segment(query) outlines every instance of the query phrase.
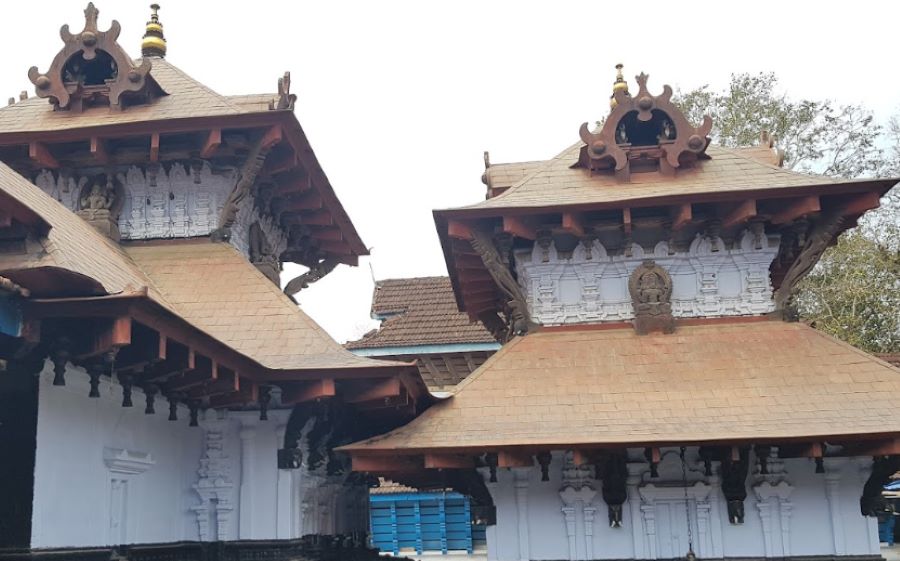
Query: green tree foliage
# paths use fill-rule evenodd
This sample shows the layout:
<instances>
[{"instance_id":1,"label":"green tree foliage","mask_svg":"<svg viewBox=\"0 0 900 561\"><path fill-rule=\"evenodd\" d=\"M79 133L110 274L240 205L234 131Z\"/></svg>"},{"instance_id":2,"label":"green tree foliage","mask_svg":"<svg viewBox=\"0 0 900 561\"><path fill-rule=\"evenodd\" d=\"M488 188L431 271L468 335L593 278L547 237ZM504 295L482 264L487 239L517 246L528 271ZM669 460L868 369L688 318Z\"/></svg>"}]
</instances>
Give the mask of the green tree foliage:
<instances>
[{"instance_id":1,"label":"green tree foliage","mask_svg":"<svg viewBox=\"0 0 900 561\"><path fill-rule=\"evenodd\" d=\"M714 91L707 86L676 94L674 101L680 105L691 122L698 123L705 114L714 118L713 141L727 147L753 146L763 129L774 135L778 146L785 151L785 167L800 172L848 178L900 176L900 116L893 116L884 127L878 124L869 110L860 105L839 105L827 100L794 100L778 90L778 78L772 73L733 75L726 90ZM858 227L842 235L835 246L826 251L817 267L799 284L796 301L802 318L819 328L869 352L900 352L900 191L895 189L882 200L882 207L865 215Z\"/></svg>"}]
</instances>

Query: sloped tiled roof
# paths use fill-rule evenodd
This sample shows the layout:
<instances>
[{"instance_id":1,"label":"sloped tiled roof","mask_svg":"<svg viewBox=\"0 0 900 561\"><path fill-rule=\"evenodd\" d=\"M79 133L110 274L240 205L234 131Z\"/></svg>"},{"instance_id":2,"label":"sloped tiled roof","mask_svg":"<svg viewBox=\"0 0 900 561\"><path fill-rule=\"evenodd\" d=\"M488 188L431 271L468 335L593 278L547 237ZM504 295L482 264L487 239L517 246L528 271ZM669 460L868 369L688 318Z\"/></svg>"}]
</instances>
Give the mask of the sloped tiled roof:
<instances>
[{"instance_id":1,"label":"sloped tiled roof","mask_svg":"<svg viewBox=\"0 0 900 561\"><path fill-rule=\"evenodd\" d=\"M57 131L61 130L130 123L200 117L224 116L266 111L267 107L261 110L258 104L248 104L242 99L236 102L229 97L220 95L188 75L165 59L153 57L150 74L168 95L162 96L144 105L131 106L121 111L112 111L107 107L86 108L83 112L55 111L47 99L34 97L0 108L0 131L5 133Z\"/></svg>"},{"instance_id":2,"label":"sloped tiled roof","mask_svg":"<svg viewBox=\"0 0 900 561\"><path fill-rule=\"evenodd\" d=\"M496 341L480 322L471 323L466 314L458 311L449 277L422 277L420 278L392 279L378 281L375 287L372 306L372 315L387 316L378 330L371 332L358 341L348 342L345 347L351 349L465 343L495 343Z\"/></svg>"},{"instance_id":3,"label":"sloped tiled roof","mask_svg":"<svg viewBox=\"0 0 900 561\"><path fill-rule=\"evenodd\" d=\"M127 253L183 318L232 348L270 369L367 368L385 366L385 362L359 357L345 350L236 250L228 244L210 242L207 238L183 243L136 243L126 247Z\"/></svg>"},{"instance_id":4,"label":"sloped tiled roof","mask_svg":"<svg viewBox=\"0 0 900 561\"><path fill-rule=\"evenodd\" d=\"M743 191L788 189L820 185L819 193L828 195L827 184L869 182L873 180L842 180L793 172L765 162L757 153L711 145L707 150L710 159L698 161L693 168L677 169L673 178L657 172L633 172L628 182L620 182L613 174L595 173L574 165L579 161L579 152L585 144L578 142L542 165L532 169L533 161L522 165L533 170L500 195L471 205L441 212L484 211L507 209L536 209L569 206L599 206L627 201L635 204L665 197L691 196L695 198Z\"/></svg>"},{"instance_id":5,"label":"sloped tiled roof","mask_svg":"<svg viewBox=\"0 0 900 561\"><path fill-rule=\"evenodd\" d=\"M159 242L122 247L98 232L86 222L5 165L0 162L0 191L29 208L51 225L47 237L31 243L25 254L0 253L0 274L16 280L24 272L42 268L61 269L93 280L97 286L97 295L147 291L148 298L182 318L195 327L269 369L299 370L337 368L382 368L394 364L355 356L341 347L234 248L227 244L211 242L205 238L182 242Z\"/></svg>"},{"instance_id":6,"label":"sloped tiled roof","mask_svg":"<svg viewBox=\"0 0 900 561\"><path fill-rule=\"evenodd\" d=\"M435 405L407 425L389 433L343 448L352 451L404 453L427 450L472 450L514 446L606 445L723 442L836 437L867 434L900 434L900 416L894 414L900 383L900 369L800 323L767 320L681 325L674 334L638 336L630 326L614 329L547 329L513 340L458 386L453 398Z\"/></svg>"}]
</instances>

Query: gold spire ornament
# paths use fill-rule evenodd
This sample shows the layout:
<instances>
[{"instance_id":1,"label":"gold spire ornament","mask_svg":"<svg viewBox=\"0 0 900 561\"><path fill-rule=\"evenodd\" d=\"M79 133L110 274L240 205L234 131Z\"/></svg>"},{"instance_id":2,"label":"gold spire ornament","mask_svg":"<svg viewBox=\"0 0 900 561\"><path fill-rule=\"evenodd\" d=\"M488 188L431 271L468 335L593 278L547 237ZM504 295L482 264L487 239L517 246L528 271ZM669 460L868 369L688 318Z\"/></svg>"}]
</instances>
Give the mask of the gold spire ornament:
<instances>
[{"instance_id":1,"label":"gold spire ornament","mask_svg":"<svg viewBox=\"0 0 900 561\"><path fill-rule=\"evenodd\" d=\"M164 58L167 50L167 45L164 37L162 24L159 22L158 11L160 8L159 4L154 3L150 7L152 11L150 21L147 22L146 29L142 42L142 56L147 57L155 57Z\"/></svg>"},{"instance_id":2,"label":"gold spire ornament","mask_svg":"<svg viewBox=\"0 0 900 561\"><path fill-rule=\"evenodd\" d=\"M615 66L617 71L615 80L613 86L613 92L610 98L610 106L611 110L616 108L617 102L615 98L616 92L621 91L627 96L631 97L628 90L628 84L624 79L622 70L624 65L620 63Z\"/></svg>"}]
</instances>

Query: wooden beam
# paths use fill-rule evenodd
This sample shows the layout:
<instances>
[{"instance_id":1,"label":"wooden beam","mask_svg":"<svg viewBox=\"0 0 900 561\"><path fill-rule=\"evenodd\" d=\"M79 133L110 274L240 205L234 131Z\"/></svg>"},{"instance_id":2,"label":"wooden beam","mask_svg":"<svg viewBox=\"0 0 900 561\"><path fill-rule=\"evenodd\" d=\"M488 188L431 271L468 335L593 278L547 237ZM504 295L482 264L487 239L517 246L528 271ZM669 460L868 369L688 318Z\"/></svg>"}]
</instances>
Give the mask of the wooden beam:
<instances>
[{"instance_id":1,"label":"wooden beam","mask_svg":"<svg viewBox=\"0 0 900 561\"><path fill-rule=\"evenodd\" d=\"M330 226L334 224L333 218L330 211L326 209L320 209L320 210L300 214L300 224L314 226Z\"/></svg>"},{"instance_id":2,"label":"wooden beam","mask_svg":"<svg viewBox=\"0 0 900 561\"><path fill-rule=\"evenodd\" d=\"M283 405L290 405L332 397L336 396L334 380L329 378L322 379L308 382L296 383L286 383L282 385L282 392L281 401Z\"/></svg>"},{"instance_id":3,"label":"wooden beam","mask_svg":"<svg viewBox=\"0 0 900 561\"><path fill-rule=\"evenodd\" d=\"M757 215L757 208L756 201L751 199L741 203L724 217L721 224L723 228L728 228L737 225L742 224Z\"/></svg>"},{"instance_id":4,"label":"wooden beam","mask_svg":"<svg viewBox=\"0 0 900 561\"><path fill-rule=\"evenodd\" d=\"M462 284L476 283L482 281L494 281L490 274L486 269L476 270L469 270L465 269L458 271L457 276L458 280Z\"/></svg>"},{"instance_id":5,"label":"wooden beam","mask_svg":"<svg viewBox=\"0 0 900 561\"><path fill-rule=\"evenodd\" d=\"M585 231L581 215L576 213L562 213L562 230L576 237L580 238L585 235Z\"/></svg>"},{"instance_id":6,"label":"wooden beam","mask_svg":"<svg viewBox=\"0 0 900 561\"><path fill-rule=\"evenodd\" d=\"M794 220L804 216L821 210L819 196L807 196L788 203L778 212L769 219L774 224L783 224Z\"/></svg>"},{"instance_id":7,"label":"wooden beam","mask_svg":"<svg viewBox=\"0 0 900 561\"><path fill-rule=\"evenodd\" d=\"M848 452L851 452L853 456L891 456L900 455L900 438L894 438L892 439L882 440L867 442L860 442L847 445Z\"/></svg>"},{"instance_id":8,"label":"wooden beam","mask_svg":"<svg viewBox=\"0 0 900 561\"><path fill-rule=\"evenodd\" d=\"M90 140L90 152L94 160L99 164L106 165L110 162L110 158L107 149L105 141L94 135Z\"/></svg>"},{"instance_id":9,"label":"wooden beam","mask_svg":"<svg viewBox=\"0 0 900 561\"><path fill-rule=\"evenodd\" d=\"M352 250L349 244L343 241L335 241L323 240L318 242L319 249L329 253L342 254L352 254Z\"/></svg>"},{"instance_id":10,"label":"wooden beam","mask_svg":"<svg viewBox=\"0 0 900 561\"><path fill-rule=\"evenodd\" d=\"M205 159L212 158L222 143L222 133L221 128L214 128L209 133L200 151L200 157Z\"/></svg>"},{"instance_id":11,"label":"wooden beam","mask_svg":"<svg viewBox=\"0 0 900 561\"><path fill-rule=\"evenodd\" d=\"M274 125L268 129L261 140L261 148L264 150L271 148L282 141L283 135L282 129L280 125Z\"/></svg>"},{"instance_id":12,"label":"wooden beam","mask_svg":"<svg viewBox=\"0 0 900 561\"><path fill-rule=\"evenodd\" d=\"M632 231L632 216L630 208L622 208L623 222L623 232L627 235L631 235Z\"/></svg>"},{"instance_id":13,"label":"wooden beam","mask_svg":"<svg viewBox=\"0 0 900 561\"><path fill-rule=\"evenodd\" d=\"M496 284L491 280L486 281L476 281L460 282L459 284L463 292L469 291L473 292L480 292L492 288L496 288Z\"/></svg>"},{"instance_id":14,"label":"wooden beam","mask_svg":"<svg viewBox=\"0 0 900 561\"><path fill-rule=\"evenodd\" d=\"M475 467L474 457L460 454L424 454L424 467L427 469L467 469Z\"/></svg>"},{"instance_id":15,"label":"wooden beam","mask_svg":"<svg viewBox=\"0 0 900 561\"><path fill-rule=\"evenodd\" d=\"M213 408L221 408L237 406L241 406L258 401L259 391L258 385L254 383L245 382L240 384L240 391L222 395L217 395L209 397L209 405Z\"/></svg>"},{"instance_id":16,"label":"wooden beam","mask_svg":"<svg viewBox=\"0 0 900 561\"><path fill-rule=\"evenodd\" d=\"M12 226L13 218L12 214L8 210L0 209L0 228L9 228Z\"/></svg>"},{"instance_id":17,"label":"wooden beam","mask_svg":"<svg viewBox=\"0 0 900 561\"><path fill-rule=\"evenodd\" d=\"M285 200L284 206L287 209L298 211L303 210L318 210L324 207L323 201L321 196L316 190L310 190L304 192L298 196Z\"/></svg>"},{"instance_id":18,"label":"wooden beam","mask_svg":"<svg viewBox=\"0 0 900 561\"><path fill-rule=\"evenodd\" d=\"M498 467L504 468L523 467L531 467L535 464L532 455L528 453L518 452L502 451L498 453Z\"/></svg>"},{"instance_id":19,"label":"wooden beam","mask_svg":"<svg viewBox=\"0 0 900 561\"><path fill-rule=\"evenodd\" d=\"M167 346L168 340L166 336L162 332L158 332L158 343L157 360L162 361L166 360L167 356Z\"/></svg>"},{"instance_id":20,"label":"wooden beam","mask_svg":"<svg viewBox=\"0 0 900 561\"><path fill-rule=\"evenodd\" d=\"M503 224L502 231L505 233L510 234L523 239L532 240L536 240L536 229L520 217L510 216L505 216L503 219Z\"/></svg>"},{"instance_id":21,"label":"wooden beam","mask_svg":"<svg viewBox=\"0 0 900 561\"><path fill-rule=\"evenodd\" d=\"M237 375L219 377L215 380L205 384L193 387L188 393L188 396L192 398L200 398L208 396L229 394L240 390L239 375Z\"/></svg>"},{"instance_id":22,"label":"wooden beam","mask_svg":"<svg viewBox=\"0 0 900 561\"><path fill-rule=\"evenodd\" d=\"M392 377L376 383L369 387L343 396L343 401L347 403L358 403L400 397L403 388L400 381L397 377Z\"/></svg>"},{"instance_id":23,"label":"wooden beam","mask_svg":"<svg viewBox=\"0 0 900 561\"><path fill-rule=\"evenodd\" d=\"M150 162L158 162L159 158L160 140L160 135L157 131L151 134L150 147Z\"/></svg>"},{"instance_id":24,"label":"wooden beam","mask_svg":"<svg viewBox=\"0 0 900 561\"><path fill-rule=\"evenodd\" d=\"M869 210L880 207L880 195L876 192L867 192L855 197L840 207L841 213L845 216L854 216L859 215Z\"/></svg>"},{"instance_id":25,"label":"wooden beam","mask_svg":"<svg viewBox=\"0 0 900 561\"><path fill-rule=\"evenodd\" d=\"M194 387L212 382L217 379L217 372L213 371L189 371L177 376L170 378L166 384L165 390L170 391L180 392Z\"/></svg>"},{"instance_id":26,"label":"wooden beam","mask_svg":"<svg viewBox=\"0 0 900 561\"><path fill-rule=\"evenodd\" d=\"M296 168L299 162L296 153L290 150L287 154L276 159L267 158L263 173L265 175L276 175Z\"/></svg>"},{"instance_id":27,"label":"wooden beam","mask_svg":"<svg viewBox=\"0 0 900 561\"><path fill-rule=\"evenodd\" d=\"M43 168L48 168L55 169L59 168L59 163L55 157L51 153L45 144L41 142L29 142L29 158Z\"/></svg>"},{"instance_id":28,"label":"wooden beam","mask_svg":"<svg viewBox=\"0 0 900 561\"><path fill-rule=\"evenodd\" d=\"M454 220L449 220L447 224L448 232L448 236L455 239L465 240L470 241L474 238L474 234L468 224Z\"/></svg>"},{"instance_id":29,"label":"wooden beam","mask_svg":"<svg viewBox=\"0 0 900 561\"><path fill-rule=\"evenodd\" d=\"M466 269L469 270L485 270L484 262L480 256L468 254L456 254L453 259L454 267L458 270Z\"/></svg>"},{"instance_id":30,"label":"wooden beam","mask_svg":"<svg viewBox=\"0 0 900 561\"><path fill-rule=\"evenodd\" d=\"M310 229L310 237L317 240L339 242L343 241L343 233L339 227L324 227L320 228Z\"/></svg>"},{"instance_id":31,"label":"wooden beam","mask_svg":"<svg viewBox=\"0 0 900 561\"><path fill-rule=\"evenodd\" d=\"M690 204L683 204L674 208L672 216L672 227L673 231L679 231L692 222L692 208Z\"/></svg>"},{"instance_id":32,"label":"wooden beam","mask_svg":"<svg viewBox=\"0 0 900 561\"><path fill-rule=\"evenodd\" d=\"M112 319L112 323L102 329L95 339L92 354L96 354L103 353L115 348L119 348L131 344L132 330L131 318L127 316L121 316Z\"/></svg>"},{"instance_id":33,"label":"wooden beam","mask_svg":"<svg viewBox=\"0 0 900 561\"><path fill-rule=\"evenodd\" d=\"M359 456L354 454L352 457L352 471L363 472L385 473L398 472L417 472L423 468L423 462L421 457L417 457L405 456L394 454L387 456Z\"/></svg>"}]
</instances>

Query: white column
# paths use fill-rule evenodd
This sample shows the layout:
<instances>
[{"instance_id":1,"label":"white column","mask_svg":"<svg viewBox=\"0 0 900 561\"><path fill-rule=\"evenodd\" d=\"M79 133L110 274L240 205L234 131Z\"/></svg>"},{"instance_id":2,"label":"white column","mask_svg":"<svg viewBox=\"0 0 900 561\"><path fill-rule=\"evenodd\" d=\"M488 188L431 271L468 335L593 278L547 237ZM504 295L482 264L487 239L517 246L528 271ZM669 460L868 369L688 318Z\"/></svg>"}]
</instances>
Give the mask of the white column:
<instances>
[{"instance_id":1,"label":"white column","mask_svg":"<svg viewBox=\"0 0 900 561\"><path fill-rule=\"evenodd\" d=\"M641 559L645 557L645 532L641 512L641 498L638 490L638 486L641 480L641 474L644 465L628 464L628 474L626 482L628 502L630 510L630 529L632 534L633 546L633 558L637 559Z\"/></svg>"},{"instance_id":2,"label":"white column","mask_svg":"<svg viewBox=\"0 0 900 561\"><path fill-rule=\"evenodd\" d=\"M760 497L757 501L757 509L758 507L762 527L765 555L768 559L774 557L772 531L772 522L771 503L769 499Z\"/></svg>"},{"instance_id":3,"label":"white column","mask_svg":"<svg viewBox=\"0 0 900 561\"><path fill-rule=\"evenodd\" d=\"M722 519L720 512L720 507L722 499L721 486L721 479L719 475L714 473L714 474L705 478L711 489L709 497L710 513L709 512L710 526L710 533L712 548L711 558L724 558Z\"/></svg>"},{"instance_id":4,"label":"white column","mask_svg":"<svg viewBox=\"0 0 900 561\"><path fill-rule=\"evenodd\" d=\"M779 511L781 528L783 556L788 558L791 554L790 518L792 513L792 504L787 498L779 498Z\"/></svg>"},{"instance_id":5,"label":"white column","mask_svg":"<svg viewBox=\"0 0 900 561\"><path fill-rule=\"evenodd\" d=\"M878 533L878 523L876 517L863 517L865 526L865 530L867 537L867 541L869 548L869 554L880 554L880 545ZM871 474L873 462L871 458L867 457L860 457L855 459L858 469L860 484L860 488L864 486Z\"/></svg>"},{"instance_id":6,"label":"white column","mask_svg":"<svg viewBox=\"0 0 900 561\"><path fill-rule=\"evenodd\" d=\"M239 434L241 443L241 472L239 506L239 538L244 539L251 539L253 535L253 521L254 517L253 502L255 472L254 467L256 430L252 426L252 420L248 418L242 418Z\"/></svg>"},{"instance_id":7,"label":"white column","mask_svg":"<svg viewBox=\"0 0 900 561\"><path fill-rule=\"evenodd\" d=\"M530 561L529 529L528 516L528 495L529 479L530 471L534 468L513 468L514 475L515 495L517 514L517 522L519 553L519 557L520 561Z\"/></svg>"},{"instance_id":8,"label":"white column","mask_svg":"<svg viewBox=\"0 0 900 561\"><path fill-rule=\"evenodd\" d=\"M583 512L583 516L585 536L586 559L595 559L593 539L593 531L594 519L596 511L596 507L585 505Z\"/></svg>"},{"instance_id":9,"label":"white column","mask_svg":"<svg viewBox=\"0 0 900 561\"><path fill-rule=\"evenodd\" d=\"M292 487L292 470L278 469L276 490L276 537L279 539L288 539L292 537L292 514L291 510L292 498L295 490ZM286 425L281 425L276 428L276 446L278 450L283 447Z\"/></svg>"},{"instance_id":10,"label":"white column","mask_svg":"<svg viewBox=\"0 0 900 561\"><path fill-rule=\"evenodd\" d=\"M828 458L824 461L826 473L824 473L826 494L831 521L834 549L834 553L838 555L842 555L846 553L844 530L842 515L840 511L841 504L840 497L840 481L842 474L842 468L845 458Z\"/></svg>"}]
</instances>

